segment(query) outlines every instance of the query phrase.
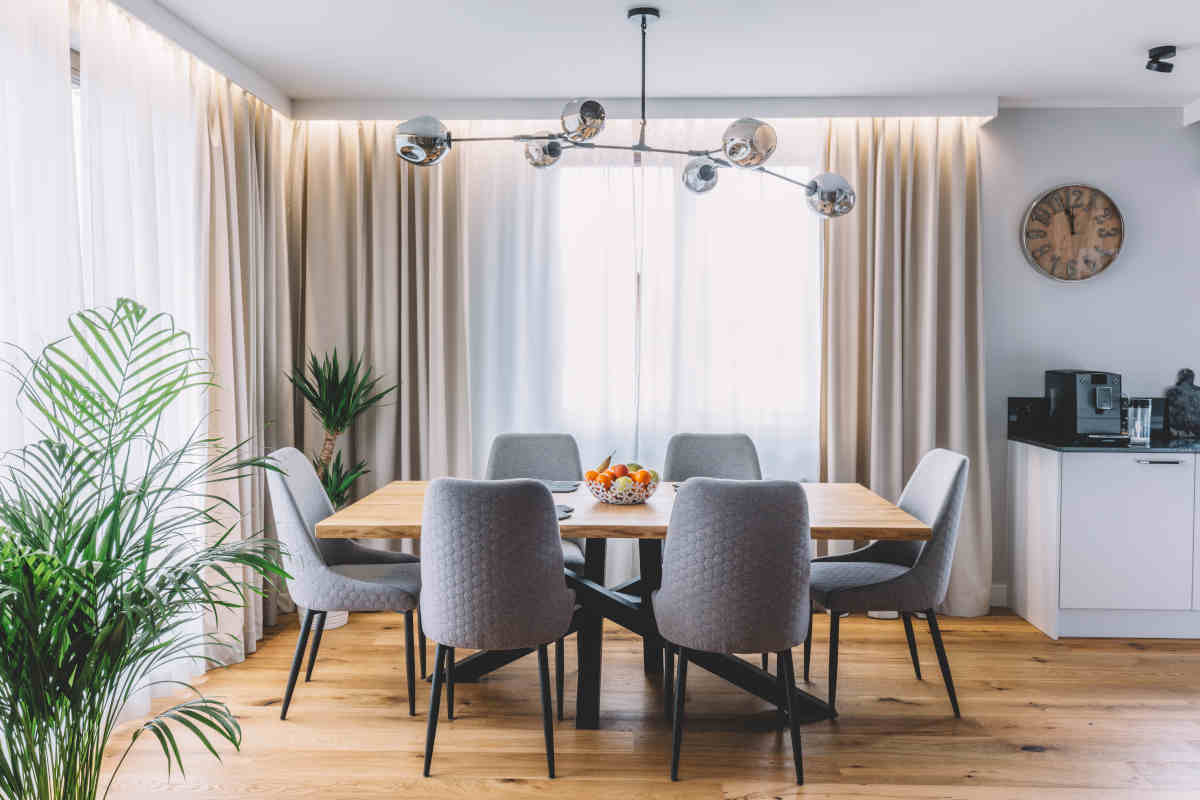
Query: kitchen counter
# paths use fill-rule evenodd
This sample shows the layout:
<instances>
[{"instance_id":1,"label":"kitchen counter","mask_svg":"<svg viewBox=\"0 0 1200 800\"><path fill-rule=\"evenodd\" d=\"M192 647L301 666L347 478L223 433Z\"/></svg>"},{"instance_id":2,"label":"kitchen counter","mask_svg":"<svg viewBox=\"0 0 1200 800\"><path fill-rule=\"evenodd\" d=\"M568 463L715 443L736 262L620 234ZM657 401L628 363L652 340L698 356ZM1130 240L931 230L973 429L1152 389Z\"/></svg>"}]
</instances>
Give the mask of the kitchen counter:
<instances>
[{"instance_id":1,"label":"kitchen counter","mask_svg":"<svg viewBox=\"0 0 1200 800\"><path fill-rule=\"evenodd\" d=\"M1159 453L1163 454L1174 453L1193 453L1200 454L1200 439L1152 439L1150 447L1118 446L1102 446L1080 445L1058 442L1034 436L1009 435L1008 440L1040 447L1059 452L1082 453Z\"/></svg>"}]
</instances>

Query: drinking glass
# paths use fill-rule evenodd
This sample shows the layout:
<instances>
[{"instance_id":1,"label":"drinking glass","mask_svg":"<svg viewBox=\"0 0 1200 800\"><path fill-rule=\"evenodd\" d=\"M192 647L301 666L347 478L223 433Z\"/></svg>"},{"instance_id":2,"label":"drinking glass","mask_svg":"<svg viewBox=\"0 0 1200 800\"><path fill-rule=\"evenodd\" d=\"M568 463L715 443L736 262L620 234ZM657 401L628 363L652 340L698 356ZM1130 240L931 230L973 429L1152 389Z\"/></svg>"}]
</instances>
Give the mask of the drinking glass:
<instances>
[{"instance_id":1,"label":"drinking glass","mask_svg":"<svg viewBox=\"0 0 1200 800\"><path fill-rule=\"evenodd\" d=\"M1150 443L1151 411L1151 398L1132 398L1129 403L1128 420L1128 432L1131 446L1147 447Z\"/></svg>"}]
</instances>

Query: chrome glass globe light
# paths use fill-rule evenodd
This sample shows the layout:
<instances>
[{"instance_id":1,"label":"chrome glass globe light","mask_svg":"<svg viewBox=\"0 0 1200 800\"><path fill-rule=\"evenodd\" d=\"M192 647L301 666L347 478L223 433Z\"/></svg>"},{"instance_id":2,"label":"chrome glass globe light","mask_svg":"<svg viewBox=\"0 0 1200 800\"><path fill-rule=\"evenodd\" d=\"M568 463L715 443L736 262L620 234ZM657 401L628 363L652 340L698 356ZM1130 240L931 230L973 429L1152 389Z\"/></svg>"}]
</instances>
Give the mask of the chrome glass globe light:
<instances>
[{"instance_id":1,"label":"chrome glass globe light","mask_svg":"<svg viewBox=\"0 0 1200 800\"><path fill-rule=\"evenodd\" d=\"M599 101L592 99L573 99L564 106L561 115L561 123L565 138L572 142L586 142L594 138L603 130L606 117L605 109Z\"/></svg>"},{"instance_id":2,"label":"chrome glass globe light","mask_svg":"<svg viewBox=\"0 0 1200 800\"><path fill-rule=\"evenodd\" d=\"M703 194L713 189L717 184L719 176L717 162L707 156L699 156L689 161L684 168L682 176L682 183L690 191L697 194Z\"/></svg>"},{"instance_id":3,"label":"chrome glass globe light","mask_svg":"<svg viewBox=\"0 0 1200 800\"><path fill-rule=\"evenodd\" d=\"M394 135L397 155L405 161L420 166L431 166L440 162L450 151L452 143L450 134L444 125L433 116L422 116L397 124Z\"/></svg>"},{"instance_id":4,"label":"chrome glass globe light","mask_svg":"<svg viewBox=\"0 0 1200 800\"><path fill-rule=\"evenodd\" d=\"M774 128L769 124L753 118L743 118L729 124L722 137L722 149L725 156L733 166L745 169L760 167L771 157L777 146L777 138Z\"/></svg>"},{"instance_id":5,"label":"chrome glass globe light","mask_svg":"<svg viewBox=\"0 0 1200 800\"><path fill-rule=\"evenodd\" d=\"M854 208L856 197L854 190L844 178L834 173L820 173L809 184L814 188L808 193L807 201L810 208L817 213L827 217L835 218L845 215Z\"/></svg>"},{"instance_id":6,"label":"chrome glass globe light","mask_svg":"<svg viewBox=\"0 0 1200 800\"><path fill-rule=\"evenodd\" d=\"M557 163L563 152L563 145L547 131L541 131L533 136L537 137L527 142L525 146L525 155L528 162L533 166L539 168L550 167Z\"/></svg>"},{"instance_id":7,"label":"chrome glass globe light","mask_svg":"<svg viewBox=\"0 0 1200 800\"><path fill-rule=\"evenodd\" d=\"M646 144L646 38L648 26L662 17L658 8L638 7L627 10L627 18L641 29L642 58L641 125L638 141L632 145L600 144L594 141L604 129L607 116L604 106L596 98L578 98L567 101L560 115L562 132L543 131L507 136L454 138L440 121L428 115L401 122L394 131L397 156L411 164L423 167L436 165L446 157L455 142L479 142L506 141L520 143L527 161L535 168L543 169L554 166L567 151L575 149L605 149L632 152L637 165L643 152L689 156L683 169L680 180L687 190L702 195L716 188L720 169L731 168L767 175L804 188L810 210L829 219L843 216L855 208L855 191L843 177L832 173L821 173L809 181L796 180L765 168L778 146L777 132L769 123L750 117L736 119L724 130L719 148L687 150L656 147Z\"/></svg>"}]
</instances>

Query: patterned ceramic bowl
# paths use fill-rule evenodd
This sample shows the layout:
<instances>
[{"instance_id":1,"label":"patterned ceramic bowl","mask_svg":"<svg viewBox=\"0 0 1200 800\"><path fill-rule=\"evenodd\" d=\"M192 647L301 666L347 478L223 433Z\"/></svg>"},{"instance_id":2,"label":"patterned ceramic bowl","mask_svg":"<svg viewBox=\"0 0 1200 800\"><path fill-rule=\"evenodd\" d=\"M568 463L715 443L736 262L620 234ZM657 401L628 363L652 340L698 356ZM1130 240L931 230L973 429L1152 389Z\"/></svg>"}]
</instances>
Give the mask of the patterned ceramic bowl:
<instances>
[{"instance_id":1,"label":"patterned ceramic bowl","mask_svg":"<svg viewBox=\"0 0 1200 800\"><path fill-rule=\"evenodd\" d=\"M654 494L660 482L653 480L645 485L636 483L624 489L618 489L611 486L606 487L598 481L588 481L587 486L594 497L602 502L619 505L626 505L641 504Z\"/></svg>"}]
</instances>

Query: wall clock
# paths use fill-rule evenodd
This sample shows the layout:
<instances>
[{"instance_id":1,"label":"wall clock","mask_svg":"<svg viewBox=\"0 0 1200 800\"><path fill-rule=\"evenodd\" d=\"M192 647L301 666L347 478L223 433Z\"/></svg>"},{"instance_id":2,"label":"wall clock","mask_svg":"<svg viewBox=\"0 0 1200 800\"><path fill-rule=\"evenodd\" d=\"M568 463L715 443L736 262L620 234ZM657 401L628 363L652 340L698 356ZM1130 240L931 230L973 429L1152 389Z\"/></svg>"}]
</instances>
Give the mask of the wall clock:
<instances>
[{"instance_id":1,"label":"wall clock","mask_svg":"<svg viewBox=\"0 0 1200 800\"><path fill-rule=\"evenodd\" d=\"M1050 189L1035 200L1026 212L1020 231L1022 247L1026 258L1035 269L1051 278L1068 282L1082 281L1100 274L1115 261L1123 245L1125 233L1121 212L1111 198L1102 190L1083 184L1069 184Z\"/></svg>"}]
</instances>

